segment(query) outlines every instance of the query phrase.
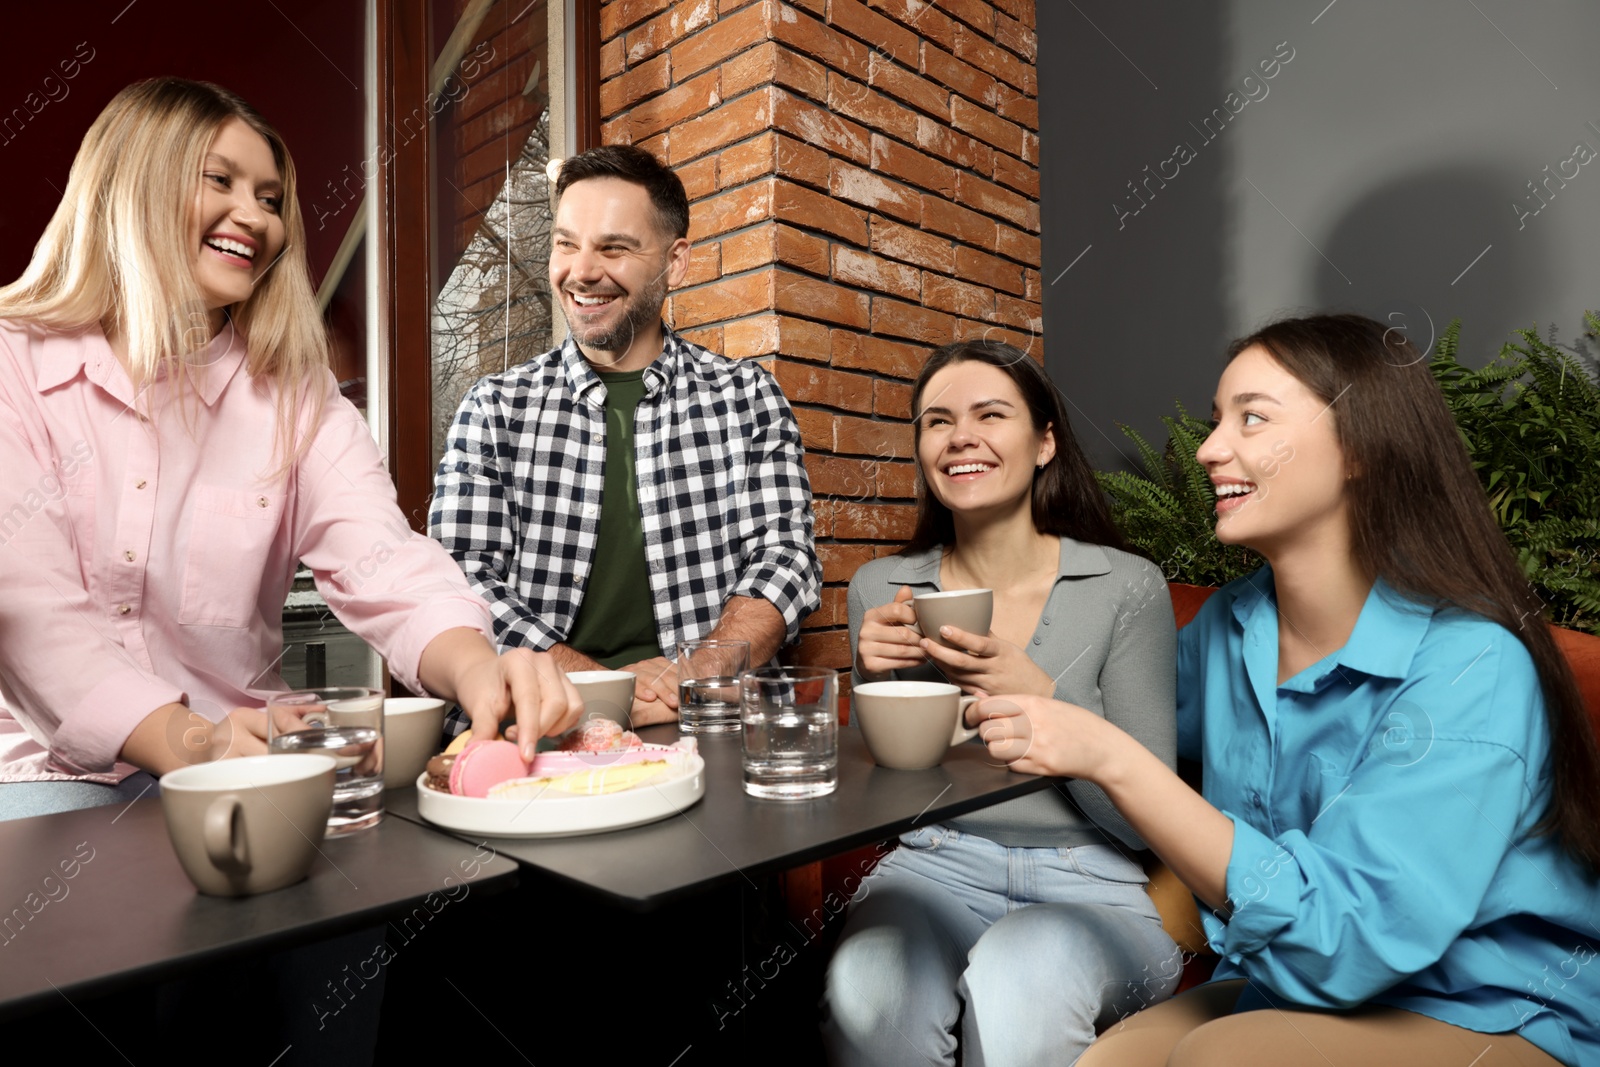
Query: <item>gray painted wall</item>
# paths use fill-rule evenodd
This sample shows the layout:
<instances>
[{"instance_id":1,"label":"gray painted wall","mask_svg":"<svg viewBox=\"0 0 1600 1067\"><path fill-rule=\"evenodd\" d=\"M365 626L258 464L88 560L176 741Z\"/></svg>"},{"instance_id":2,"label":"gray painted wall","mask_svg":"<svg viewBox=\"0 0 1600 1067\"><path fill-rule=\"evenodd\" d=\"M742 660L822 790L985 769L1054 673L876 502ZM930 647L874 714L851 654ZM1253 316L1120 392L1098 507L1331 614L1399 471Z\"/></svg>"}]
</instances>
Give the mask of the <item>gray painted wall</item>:
<instances>
[{"instance_id":1,"label":"gray painted wall","mask_svg":"<svg viewBox=\"0 0 1600 1067\"><path fill-rule=\"evenodd\" d=\"M1226 341L1279 314L1316 309L1354 310L1391 322L1423 346L1454 317L1463 319L1466 361L1484 363L1518 326L1534 325L1590 355L1595 347L1582 339L1582 310L1600 307L1600 63L1600 4L1575 0L1198 0L1192 3L1100 0L1039 0L1046 367L1072 403L1075 433L1096 466L1114 467L1130 452L1115 424L1125 422L1162 441L1160 419L1180 399L1197 415L1207 415Z\"/></svg>"}]
</instances>

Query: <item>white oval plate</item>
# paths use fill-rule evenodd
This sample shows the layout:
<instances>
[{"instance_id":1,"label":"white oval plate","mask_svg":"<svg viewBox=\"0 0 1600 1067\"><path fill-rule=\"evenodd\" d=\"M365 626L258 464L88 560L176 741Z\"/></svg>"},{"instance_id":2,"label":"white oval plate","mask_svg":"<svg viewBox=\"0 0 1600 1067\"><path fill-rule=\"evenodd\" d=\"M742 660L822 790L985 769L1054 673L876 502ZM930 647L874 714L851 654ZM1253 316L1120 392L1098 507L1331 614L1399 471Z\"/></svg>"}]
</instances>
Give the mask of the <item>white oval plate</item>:
<instances>
[{"instance_id":1,"label":"white oval plate","mask_svg":"<svg viewBox=\"0 0 1600 1067\"><path fill-rule=\"evenodd\" d=\"M704 760L697 752L689 755L686 772L668 780L610 794L579 796L551 792L531 800L466 797L440 792L426 786L426 771L416 781L419 814L428 821L451 830L502 837L549 837L572 836L637 826L668 817L696 803L705 791Z\"/></svg>"}]
</instances>

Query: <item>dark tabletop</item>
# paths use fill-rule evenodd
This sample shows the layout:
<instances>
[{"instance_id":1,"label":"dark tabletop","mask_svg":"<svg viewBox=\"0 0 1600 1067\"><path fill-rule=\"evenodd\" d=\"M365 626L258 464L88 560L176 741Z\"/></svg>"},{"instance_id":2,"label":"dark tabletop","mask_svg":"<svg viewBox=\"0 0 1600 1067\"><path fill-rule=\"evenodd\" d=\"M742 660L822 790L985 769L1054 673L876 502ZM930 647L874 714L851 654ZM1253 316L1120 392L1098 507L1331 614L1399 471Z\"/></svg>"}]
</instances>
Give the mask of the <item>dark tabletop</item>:
<instances>
[{"instance_id":1,"label":"dark tabletop","mask_svg":"<svg viewBox=\"0 0 1600 1067\"><path fill-rule=\"evenodd\" d=\"M0 1019L148 980L163 980L240 953L282 949L402 918L422 906L432 914L460 905L469 895L506 888L516 883L516 865L483 849L389 816L373 829L324 841L307 880L275 892L235 899L200 896L181 869L168 837L160 801L149 797L125 807L109 806L0 823Z\"/></svg>"},{"instance_id":2,"label":"dark tabletop","mask_svg":"<svg viewBox=\"0 0 1600 1067\"><path fill-rule=\"evenodd\" d=\"M857 728L840 728L839 784L834 794L810 801L757 800L743 792L740 735L702 735L698 740L706 765L706 791L700 802L667 819L634 828L569 838L489 838L487 843L501 855L592 890L613 903L641 912L710 886L788 868L888 838L916 826L965 813L1050 786L1053 780L1015 773L996 763L979 743L954 747L940 766L924 771L896 771L874 765ZM414 788L386 793L388 812L429 827L418 815ZM675 724L639 730L644 741L665 744L677 739Z\"/></svg>"}]
</instances>

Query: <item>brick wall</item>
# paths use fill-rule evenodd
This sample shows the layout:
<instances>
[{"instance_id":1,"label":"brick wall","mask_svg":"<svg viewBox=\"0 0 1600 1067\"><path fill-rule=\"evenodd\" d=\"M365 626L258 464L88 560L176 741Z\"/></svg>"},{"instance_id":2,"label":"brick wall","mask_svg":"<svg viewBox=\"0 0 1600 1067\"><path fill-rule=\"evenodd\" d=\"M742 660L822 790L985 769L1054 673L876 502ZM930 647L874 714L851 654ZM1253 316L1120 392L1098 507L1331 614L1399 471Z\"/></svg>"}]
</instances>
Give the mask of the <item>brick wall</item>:
<instances>
[{"instance_id":1,"label":"brick wall","mask_svg":"<svg viewBox=\"0 0 1600 1067\"><path fill-rule=\"evenodd\" d=\"M797 411L816 500L816 530L826 585L821 609L808 620L797 661L847 668L846 584L860 563L896 550L913 528L915 487L909 387L931 347L956 339L985 335L1011 341L1042 360L1035 0L793 0L607 0L601 11L603 141L639 144L671 163L683 180L692 205L690 276L670 298L669 321L693 340L735 358L760 358L771 368Z\"/></svg>"}]
</instances>

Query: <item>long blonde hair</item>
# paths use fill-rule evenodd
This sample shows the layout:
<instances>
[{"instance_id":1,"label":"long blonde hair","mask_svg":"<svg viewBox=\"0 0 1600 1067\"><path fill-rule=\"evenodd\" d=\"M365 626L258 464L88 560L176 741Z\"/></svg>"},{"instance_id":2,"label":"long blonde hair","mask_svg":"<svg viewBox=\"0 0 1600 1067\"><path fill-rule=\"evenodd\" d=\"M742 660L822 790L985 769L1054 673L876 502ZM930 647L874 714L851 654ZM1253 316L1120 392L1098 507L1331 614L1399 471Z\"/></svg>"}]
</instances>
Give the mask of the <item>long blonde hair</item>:
<instances>
[{"instance_id":1,"label":"long blonde hair","mask_svg":"<svg viewBox=\"0 0 1600 1067\"><path fill-rule=\"evenodd\" d=\"M0 316L65 331L97 326L126 340L128 372L137 394L163 374L184 389L183 361L211 341L201 290L195 279L191 207L197 198L204 159L219 129L232 118L241 120L267 141L284 186L280 212L286 240L278 260L264 271L248 298L226 310L248 349L247 371L255 380L271 382L277 388L277 451L285 471L306 448L320 416L324 394L319 372L331 366L329 344L311 283L293 162L280 135L244 99L216 85L174 78L156 78L129 85L109 102L86 134L72 166L65 193L21 277L0 289Z\"/></svg>"}]
</instances>

